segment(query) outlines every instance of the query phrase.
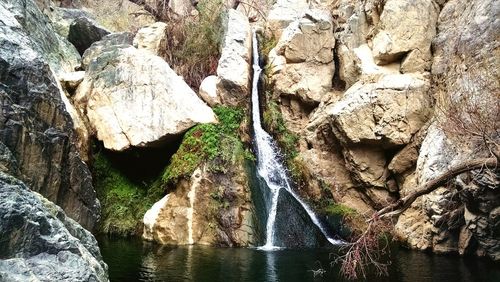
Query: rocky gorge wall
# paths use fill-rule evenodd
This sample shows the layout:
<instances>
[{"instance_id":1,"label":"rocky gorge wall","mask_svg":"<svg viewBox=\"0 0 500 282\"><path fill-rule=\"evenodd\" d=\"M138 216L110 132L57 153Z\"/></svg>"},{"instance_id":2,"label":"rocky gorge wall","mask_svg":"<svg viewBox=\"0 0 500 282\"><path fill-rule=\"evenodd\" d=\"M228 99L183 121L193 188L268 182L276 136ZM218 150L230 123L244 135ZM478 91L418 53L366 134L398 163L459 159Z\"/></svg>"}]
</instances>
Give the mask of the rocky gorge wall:
<instances>
[{"instance_id":1,"label":"rocky gorge wall","mask_svg":"<svg viewBox=\"0 0 500 282\"><path fill-rule=\"evenodd\" d=\"M338 1L330 5L300 1L278 1L271 8L266 25L270 40L278 43L268 54L270 82L267 87L271 101L276 101L287 128L298 137L298 153L292 161L305 169L301 177L307 179L301 190L313 200L322 199L325 183L336 202L355 209L362 214L379 209L409 194L461 161L488 156L488 150L466 132L453 132L449 129L454 111L472 112L471 107L450 107L456 97L476 95L472 98L483 102L473 110L479 113L474 122L490 124L481 131L493 144L498 144L498 59L498 32L493 31L498 24L499 5L490 1L476 1L467 4L454 1L389 1ZM414 248L445 252L474 253L498 259L498 239L496 208L498 204L498 171L474 172L475 177L456 180L461 191L455 192L451 184L421 198L398 219L395 230L399 239ZM468 211L472 203L485 207L472 214ZM286 7L297 12L292 17L285 13L277 13ZM458 142L452 134L465 136ZM454 121L471 119L464 115ZM485 176L489 181L480 181Z\"/></svg>"},{"instance_id":2,"label":"rocky gorge wall","mask_svg":"<svg viewBox=\"0 0 500 282\"><path fill-rule=\"evenodd\" d=\"M251 31L256 28L262 36L261 49L265 62L265 83L262 95L264 126L277 138L300 195L313 205L319 214L326 215L335 207L346 207L360 215L368 215L406 196L458 163L472 159L490 157L491 145L498 145L499 74L498 34L500 5L492 0L459 1L407 0L325 1L279 0L271 5L258 0L251 6L244 3L225 3L221 19L220 47L217 65L201 83L199 91L191 88L169 60L167 44L178 34L170 34L169 22L151 23L138 30L116 33L100 25L91 13L80 10L77 1L39 1L40 9L30 0L4 2L0 4L0 90L2 106L0 129L0 156L16 161L2 162L0 168L25 182L27 186L61 207L67 215L88 229L125 219L125 234L139 234L145 239L164 244L202 244L228 246L252 246L259 243L259 231L249 168L253 161L249 126ZM395 221L394 232L399 240L416 249L479 255L499 260L499 209L500 203L498 169L474 171L456 178L448 185L420 198ZM98 150L120 155L170 151L152 183L132 183L129 175L115 167L103 169L96 154ZM448 126L477 116L450 115L462 111L469 114L473 105L485 127L479 129L486 141L464 130L461 138ZM197 17L200 8L181 1L170 1L176 17ZM103 203L103 217L97 195Z\"/></svg>"}]
</instances>

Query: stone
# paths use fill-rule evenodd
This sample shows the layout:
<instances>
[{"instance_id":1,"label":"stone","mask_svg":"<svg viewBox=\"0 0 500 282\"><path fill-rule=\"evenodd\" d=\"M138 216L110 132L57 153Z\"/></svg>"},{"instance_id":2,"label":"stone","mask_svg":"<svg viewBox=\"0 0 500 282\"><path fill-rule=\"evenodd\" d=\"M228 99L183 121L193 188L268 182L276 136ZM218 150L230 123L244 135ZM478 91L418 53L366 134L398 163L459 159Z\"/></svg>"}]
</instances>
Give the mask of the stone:
<instances>
[{"instance_id":1,"label":"stone","mask_svg":"<svg viewBox=\"0 0 500 282\"><path fill-rule=\"evenodd\" d=\"M373 39L373 56L377 64L387 64L399 60L403 58L403 64L401 70L404 72L413 72L430 70L431 62L431 42L436 34L436 25L439 9L438 5L431 0L387 0L384 6L382 14L380 16L380 22L377 27L378 32Z\"/></svg>"},{"instance_id":2,"label":"stone","mask_svg":"<svg viewBox=\"0 0 500 282\"><path fill-rule=\"evenodd\" d=\"M4 23L2 33L4 38L12 32L18 33L20 28L31 40L37 44L30 44L30 47L42 56L56 74L63 72L70 72L75 70L80 64L80 56L74 46L55 32L48 18L37 6L33 0L5 0L0 3L0 17ZM5 30L10 28L12 31Z\"/></svg>"},{"instance_id":3,"label":"stone","mask_svg":"<svg viewBox=\"0 0 500 282\"><path fill-rule=\"evenodd\" d=\"M127 32L123 32L119 33L114 33L104 36L101 40L94 43L85 51L82 57L82 65L83 69L87 70L88 66L92 60L96 58L102 53L107 50L113 50L119 48L127 48L132 46L134 37L133 33Z\"/></svg>"},{"instance_id":4,"label":"stone","mask_svg":"<svg viewBox=\"0 0 500 282\"><path fill-rule=\"evenodd\" d=\"M333 49L335 45L335 40L333 36L333 25L331 16L327 12L320 10L308 10L302 17L292 22L283 32L276 46L269 57L272 71L272 80L275 84L274 90L281 95L290 95L297 96L305 102L314 103L318 103L329 99L328 94L332 86L332 81L335 68L333 57Z\"/></svg>"},{"instance_id":5,"label":"stone","mask_svg":"<svg viewBox=\"0 0 500 282\"><path fill-rule=\"evenodd\" d=\"M249 181L242 162L237 162L229 173L212 173L203 165L196 169L189 179L178 181L176 189L154 205L146 214L144 218L144 224L143 239L155 241L161 244L173 244L177 245L194 244L236 247L247 247L256 245L253 207L250 192Z\"/></svg>"},{"instance_id":6,"label":"stone","mask_svg":"<svg viewBox=\"0 0 500 282\"><path fill-rule=\"evenodd\" d=\"M310 8L308 1L304 0L277 0L271 8L267 17L266 30L276 38L280 38L283 31L290 23L302 17L306 10Z\"/></svg>"},{"instance_id":7,"label":"stone","mask_svg":"<svg viewBox=\"0 0 500 282\"><path fill-rule=\"evenodd\" d=\"M235 106L246 104L250 94L250 72L252 52L252 36L249 22L245 16L236 10L231 9L227 12L227 16L224 19L224 24L225 30L222 49L217 69L217 92L221 99L221 101L224 105Z\"/></svg>"},{"instance_id":8,"label":"stone","mask_svg":"<svg viewBox=\"0 0 500 282\"><path fill-rule=\"evenodd\" d=\"M69 28L68 35L68 39L76 48L81 55L95 42L101 40L101 38L110 33L109 31L102 27L94 21L88 18L84 17L79 17L72 22Z\"/></svg>"},{"instance_id":9,"label":"stone","mask_svg":"<svg viewBox=\"0 0 500 282\"><path fill-rule=\"evenodd\" d=\"M117 151L122 151L131 147L144 147L162 145L166 140L179 137L187 130L198 123L213 123L217 121L213 112L169 66L163 59L144 50L139 50L133 47L112 49L102 53L89 64L84 80L78 88L74 98L77 105L87 116L91 127L99 140L103 141L105 148Z\"/></svg>"},{"instance_id":10,"label":"stone","mask_svg":"<svg viewBox=\"0 0 500 282\"><path fill-rule=\"evenodd\" d=\"M195 8L193 5L194 1L192 0L168 0L168 5L172 12L180 16L187 16L191 14L191 13Z\"/></svg>"},{"instance_id":11,"label":"stone","mask_svg":"<svg viewBox=\"0 0 500 282\"><path fill-rule=\"evenodd\" d=\"M395 155L389 163L388 168L392 173L401 175L405 172L410 170L415 167L418 159L420 147L426 135L430 123L427 123L413 136L411 142L407 145Z\"/></svg>"},{"instance_id":12,"label":"stone","mask_svg":"<svg viewBox=\"0 0 500 282\"><path fill-rule=\"evenodd\" d=\"M365 144L376 145L386 148L401 145L408 144L415 133L422 127L432 114L431 106L432 101L428 94L431 83L421 75L395 74L389 74L376 77L372 80L365 80L358 82L348 89L339 101L331 104L324 109L326 115L329 115L333 130L337 138L345 144Z\"/></svg>"},{"instance_id":13,"label":"stone","mask_svg":"<svg viewBox=\"0 0 500 282\"><path fill-rule=\"evenodd\" d=\"M59 80L65 90L69 92L74 92L78 86L83 80L85 75L85 71L79 71L75 72L71 72L62 74L59 78Z\"/></svg>"},{"instance_id":14,"label":"stone","mask_svg":"<svg viewBox=\"0 0 500 282\"><path fill-rule=\"evenodd\" d=\"M199 95L209 106L213 107L221 104L220 98L217 93L217 76L213 75L205 78L201 83L199 89Z\"/></svg>"},{"instance_id":15,"label":"stone","mask_svg":"<svg viewBox=\"0 0 500 282\"><path fill-rule=\"evenodd\" d=\"M84 10L80 9L65 8L57 7L53 7L49 17L53 25L56 32L61 36L65 38L68 38L70 27L72 22L79 18L87 18L92 20L96 20L95 19L92 14Z\"/></svg>"},{"instance_id":16,"label":"stone","mask_svg":"<svg viewBox=\"0 0 500 282\"><path fill-rule=\"evenodd\" d=\"M379 149L371 147L356 146L352 147L344 148L344 156L346 161L346 165L354 179L359 183L368 187L373 186L383 188L385 187L386 179L388 174L386 170L386 160L384 152Z\"/></svg>"},{"instance_id":17,"label":"stone","mask_svg":"<svg viewBox=\"0 0 500 282\"><path fill-rule=\"evenodd\" d=\"M103 261L95 238L91 233L66 216L62 209L35 192L31 192L21 181L0 171L0 231L1 240L0 245L0 281L108 281L107 266Z\"/></svg>"},{"instance_id":18,"label":"stone","mask_svg":"<svg viewBox=\"0 0 500 282\"><path fill-rule=\"evenodd\" d=\"M59 85L52 66L64 69L63 65L64 53L58 53L58 39L44 17L33 2L21 0L11 4L8 0L0 3L0 12L4 25L0 26L0 99L1 108L0 123L0 140L9 150L16 159L20 178L33 190L39 192L46 198L62 207L67 215L80 223L84 227L91 231L100 217L100 205L93 187L90 171L80 155L77 146L77 138L68 106L69 102ZM21 23L28 25L26 30ZM12 14L5 7L13 10ZM51 41L55 46L48 46ZM47 33L46 39L41 37ZM22 22L17 22L16 17Z\"/></svg>"},{"instance_id":19,"label":"stone","mask_svg":"<svg viewBox=\"0 0 500 282\"><path fill-rule=\"evenodd\" d=\"M140 29L136 34L133 41L133 46L138 49L142 49L150 51L154 55L162 56L166 52L167 36L166 32L167 24L162 22L156 22L156 23Z\"/></svg>"},{"instance_id":20,"label":"stone","mask_svg":"<svg viewBox=\"0 0 500 282\"><path fill-rule=\"evenodd\" d=\"M11 175L18 175L19 173L19 169L17 161L12 153L7 146L1 142L0 143L0 171Z\"/></svg>"},{"instance_id":21,"label":"stone","mask_svg":"<svg viewBox=\"0 0 500 282\"><path fill-rule=\"evenodd\" d=\"M411 248L422 250L427 250L432 248L433 228L427 217L421 207L421 199L417 199L408 210L407 210L400 215L394 229L395 236L398 240L407 242Z\"/></svg>"}]
</instances>

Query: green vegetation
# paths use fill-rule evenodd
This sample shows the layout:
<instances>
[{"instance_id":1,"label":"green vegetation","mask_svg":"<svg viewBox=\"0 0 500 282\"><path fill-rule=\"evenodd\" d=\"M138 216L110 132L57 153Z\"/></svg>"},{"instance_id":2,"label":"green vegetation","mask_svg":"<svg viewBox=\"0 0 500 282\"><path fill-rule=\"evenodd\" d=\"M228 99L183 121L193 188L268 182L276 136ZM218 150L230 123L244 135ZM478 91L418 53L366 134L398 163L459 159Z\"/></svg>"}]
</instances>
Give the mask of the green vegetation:
<instances>
[{"instance_id":1,"label":"green vegetation","mask_svg":"<svg viewBox=\"0 0 500 282\"><path fill-rule=\"evenodd\" d=\"M208 163L208 169L214 171L225 172L238 161L244 158L250 158L250 154L244 147L238 135L238 130L240 125L243 120L244 114L242 110L234 108L221 106L214 109L219 119L219 124L202 124L194 127L186 133L179 149L173 156L170 163L163 173L162 179L164 183L176 183L179 179L190 177L194 170L204 162Z\"/></svg>"},{"instance_id":2,"label":"green vegetation","mask_svg":"<svg viewBox=\"0 0 500 282\"><path fill-rule=\"evenodd\" d=\"M223 28L224 6L222 0L210 0L206 1L202 1L196 6L199 13L197 17L183 17L176 19L172 19L168 22L168 40L166 54L166 61L173 66L174 70L185 79L185 80L194 90L198 89L201 82L204 78L211 74L215 74L220 54L220 48L223 37Z\"/></svg>"},{"instance_id":3,"label":"green vegetation","mask_svg":"<svg viewBox=\"0 0 500 282\"><path fill-rule=\"evenodd\" d=\"M265 126L268 131L272 133L281 147L285 156L286 160L295 158L298 154L297 148L296 148L299 137L295 134L289 131L286 126L280 110L278 104L274 101L270 99L270 95L268 93L267 98L267 105L266 109L263 114L263 121Z\"/></svg>"},{"instance_id":4,"label":"green vegetation","mask_svg":"<svg viewBox=\"0 0 500 282\"><path fill-rule=\"evenodd\" d=\"M163 194L163 190L158 180L150 185L134 183L121 172L113 166L110 160L101 152L96 155L93 166L96 190L101 201L102 211L102 219L99 231L108 234L115 234L124 236L134 234L137 229L137 225L141 220L147 209L153 205Z\"/></svg>"},{"instance_id":5,"label":"green vegetation","mask_svg":"<svg viewBox=\"0 0 500 282\"><path fill-rule=\"evenodd\" d=\"M339 217L353 216L357 215L357 213L354 209L342 204L338 203L333 203L324 208L325 213L332 216L341 216Z\"/></svg>"}]
</instances>

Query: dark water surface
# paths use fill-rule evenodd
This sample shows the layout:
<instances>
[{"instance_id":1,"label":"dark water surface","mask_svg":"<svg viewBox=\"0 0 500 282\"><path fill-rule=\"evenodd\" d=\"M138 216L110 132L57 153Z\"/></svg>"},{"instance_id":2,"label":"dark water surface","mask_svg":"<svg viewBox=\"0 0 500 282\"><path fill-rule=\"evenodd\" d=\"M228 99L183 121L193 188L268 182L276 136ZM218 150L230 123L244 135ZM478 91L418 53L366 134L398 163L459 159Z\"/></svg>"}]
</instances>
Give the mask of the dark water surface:
<instances>
[{"instance_id":1,"label":"dark water surface","mask_svg":"<svg viewBox=\"0 0 500 282\"><path fill-rule=\"evenodd\" d=\"M195 246L185 247L160 246L137 239L117 239L99 238L99 243L104 260L109 265L110 282L147 281L229 281L279 281L290 282L321 281L342 281L338 274L338 268L331 268L329 264L332 250L322 249L286 250L266 252L253 249L235 248L219 248ZM500 266L485 259L463 258L456 256L445 256L435 255L401 249L396 249L392 253L389 277L369 277L364 281L438 281L442 282L479 281L500 281ZM327 271L322 277L318 276L314 277L312 270L316 270L321 267Z\"/></svg>"}]
</instances>

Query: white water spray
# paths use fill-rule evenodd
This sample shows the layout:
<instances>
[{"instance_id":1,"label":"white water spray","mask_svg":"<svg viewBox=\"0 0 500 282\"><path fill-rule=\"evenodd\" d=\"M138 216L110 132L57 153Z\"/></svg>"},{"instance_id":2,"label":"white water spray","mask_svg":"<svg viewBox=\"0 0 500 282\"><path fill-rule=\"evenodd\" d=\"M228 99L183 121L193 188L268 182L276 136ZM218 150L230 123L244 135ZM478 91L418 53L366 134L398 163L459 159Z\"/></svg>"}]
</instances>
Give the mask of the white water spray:
<instances>
[{"instance_id":1,"label":"white water spray","mask_svg":"<svg viewBox=\"0 0 500 282\"><path fill-rule=\"evenodd\" d=\"M270 190L271 194L271 206L266 225L266 244L259 249L267 250L280 249L275 245L274 238L274 231L278 199L280 190L285 189L299 203L309 216L312 221L319 229L326 238L332 244L341 244L342 242L329 237L321 223L313 212L298 196L292 189L285 169L279 160L278 153L278 148L275 144L271 136L262 128L260 115L258 86L259 78L262 71L259 64L258 44L255 31L253 34L253 70L252 93L252 111L254 135L256 145L257 161L257 168L259 175L263 178Z\"/></svg>"}]
</instances>

